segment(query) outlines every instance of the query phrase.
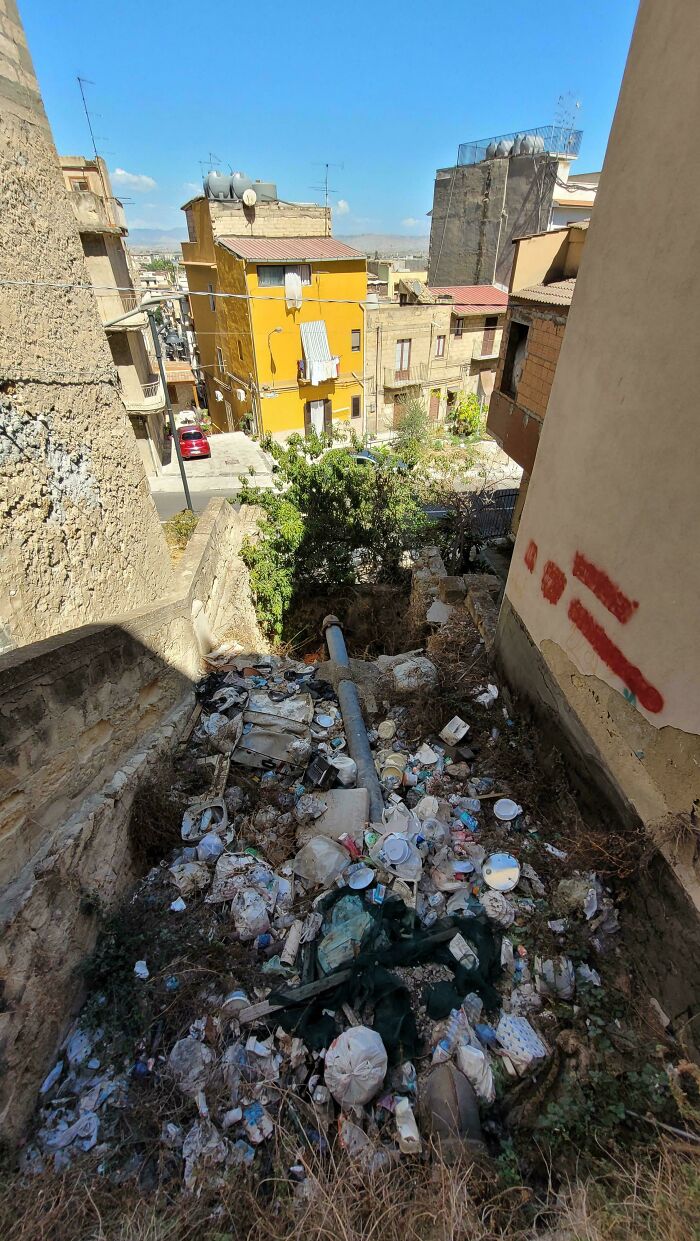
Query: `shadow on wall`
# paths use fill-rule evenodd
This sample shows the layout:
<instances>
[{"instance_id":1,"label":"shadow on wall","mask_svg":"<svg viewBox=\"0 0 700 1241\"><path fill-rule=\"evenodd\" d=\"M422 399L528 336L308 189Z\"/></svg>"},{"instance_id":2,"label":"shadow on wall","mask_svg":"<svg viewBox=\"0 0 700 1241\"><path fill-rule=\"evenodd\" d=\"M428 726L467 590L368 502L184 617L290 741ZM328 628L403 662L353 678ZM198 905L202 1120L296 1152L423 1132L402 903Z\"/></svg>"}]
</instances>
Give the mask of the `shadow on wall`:
<instances>
[{"instance_id":1,"label":"shadow on wall","mask_svg":"<svg viewBox=\"0 0 700 1241\"><path fill-rule=\"evenodd\" d=\"M129 824L137 789L158 770L177 744L193 709L193 684L200 674L202 654L229 633L250 650L267 649L255 622L245 569L236 553L253 513L242 516L222 500L208 507L179 566L180 593L111 624L92 625L0 655L0 1059L4 1070L0 1082L0 1133L15 1139L33 1108L36 1089L81 995L79 966L97 936L94 909L111 905L136 877L137 863L130 845Z\"/></svg>"},{"instance_id":2,"label":"shadow on wall","mask_svg":"<svg viewBox=\"0 0 700 1241\"><path fill-rule=\"evenodd\" d=\"M0 1085L0 1131L6 1139L16 1138L32 1108L40 1079L81 997L80 964L93 945L98 929L97 911L112 904L137 876L138 862L131 847L129 823L138 788L165 763L193 711L193 680L177 667L178 650L171 649L172 662L121 626L95 626L21 650L0 660L0 726L2 745L0 804L0 994L0 1057L4 1069ZM172 623L173 648L185 637L183 623Z\"/></svg>"}]
</instances>

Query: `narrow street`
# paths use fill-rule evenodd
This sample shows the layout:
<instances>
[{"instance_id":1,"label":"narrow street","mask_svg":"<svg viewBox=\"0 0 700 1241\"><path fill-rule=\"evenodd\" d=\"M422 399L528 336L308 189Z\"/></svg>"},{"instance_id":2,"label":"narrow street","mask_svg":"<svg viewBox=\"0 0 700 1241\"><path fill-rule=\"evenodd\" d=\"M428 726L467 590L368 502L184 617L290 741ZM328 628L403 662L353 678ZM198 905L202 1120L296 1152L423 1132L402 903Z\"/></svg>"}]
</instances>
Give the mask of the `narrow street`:
<instances>
[{"instance_id":1,"label":"narrow street","mask_svg":"<svg viewBox=\"0 0 700 1241\"><path fill-rule=\"evenodd\" d=\"M202 513L211 499L222 496L236 496L240 490L240 475L245 475L259 487L271 486L272 478L269 459L256 442L242 432L210 435L211 458L186 461L185 467L195 513ZM182 484L176 454L171 450L171 455L160 476L148 479L161 522L185 507Z\"/></svg>"}]
</instances>

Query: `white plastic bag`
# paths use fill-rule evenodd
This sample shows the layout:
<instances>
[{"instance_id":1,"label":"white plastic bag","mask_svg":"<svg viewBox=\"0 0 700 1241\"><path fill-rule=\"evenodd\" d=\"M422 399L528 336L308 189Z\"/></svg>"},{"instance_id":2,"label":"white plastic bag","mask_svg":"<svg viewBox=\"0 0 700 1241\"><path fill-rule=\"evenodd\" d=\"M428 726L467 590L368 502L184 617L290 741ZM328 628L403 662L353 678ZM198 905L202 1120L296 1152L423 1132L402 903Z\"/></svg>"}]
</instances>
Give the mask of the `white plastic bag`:
<instances>
[{"instance_id":1,"label":"white plastic bag","mask_svg":"<svg viewBox=\"0 0 700 1241\"><path fill-rule=\"evenodd\" d=\"M338 781L341 786L350 788L356 786L357 768L355 761L349 756L342 754L336 754L330 759L332 766L338 771Z\"/></svg>"},{"instance_id":2,"label":"white plastic bag","mask_svg":"<svg viewBox=\"0 0 700 1241\"><path fill-rule=\"evenodd\" d=\"M356 1026L348 1029L333 1041L326 1055L324 1078L326 1084L338 1103L349 1108L356 1108L366 1103L376 1095L382 1086L387 1069L387 1055L382 1039L377 1032L363 1026Z\"/></svg>"},{"instance_id":3,"label":"white plastic bag","mask_svg":"<svg viewBox=\"0 0 700 1241\"><path fill-rule=\"evenodd\" d=\"M486 1053L482 1050L465 1042L461 1042L457 1047L455 1057L458 1068L465 1075L472 1086L480 1102L487 1104L493 1103L495 1099L495 1087L492 1070Z\"/></svg>"},{"instance_id":4,"label":"white plastic bag","mask_svg":"<svg viewBox=\"0 0 700 1241\"><path fill-rule=\"evenodd\" d=\"M197 858L203 862L212 862L217 860L224 851L224 843L220 837L214 832L209 832L200 840L197 846Z\"/></svg>"},{"instance_id":5,"label":"white plastic bag","mask_svg":"<svg viewBox=\"0 0 700 1241\"><path fill-rule=\"evenodd\" d=\"M182 895L187 896L208 887L211 882L211 873L201 861L180 863L173 865L169 871L173 881Z\"/></svg>"},{"instance_id":6,"label":"white plastic bag","mask_svg":"<svg viewBox=\"0 0 700 1241\"><path fill-rule=\"evenodd\" d=\"M320 886L328 886L335 878L350 862L350 856L343 846L325 836L317 836L310 840L297 854L293 863L294 873L311 883Z\"/></svg>"},{"instance_id":7,"label":"white plastic bag","mask_svg":"<svg viewBox=\"0 0 700 1241\"><path fill-rule=\"evenodd\" d=\"M256 888L244 888L236 893L232 900L231 910L236 928L242 941L252 940L271 929L266 903L263 896Z\"/></svg>"}]
</instances>

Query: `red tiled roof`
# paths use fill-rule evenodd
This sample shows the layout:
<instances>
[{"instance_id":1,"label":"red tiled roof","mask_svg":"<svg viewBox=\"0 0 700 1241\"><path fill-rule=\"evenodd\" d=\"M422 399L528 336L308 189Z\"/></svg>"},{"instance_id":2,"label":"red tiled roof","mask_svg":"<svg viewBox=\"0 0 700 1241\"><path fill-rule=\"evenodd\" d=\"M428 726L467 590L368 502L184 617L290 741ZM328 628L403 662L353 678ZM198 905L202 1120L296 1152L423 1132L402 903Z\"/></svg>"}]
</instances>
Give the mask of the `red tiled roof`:
<instances>
[{"instance_id":1,"label":"red tiled roof","mask_svg":"<svg viewBox=\"0 0 700 1241\"><path fill-rule=\"evenodd\" d=\"M221 237L218 242L234 254L250 262L281 262L297 263L315 260L320 261L336 261L344 259L366 259L365 254L331 237L301 237L277 238L261 237L257 238Z\"/></svg>"},{"instance_id":2,"label":"red tiled roof","mask_svg":"<svg viewBox=\"0 0 700 1241\"><path fill-rule=\"evenodd\" d=\"M429 286L431 292L437 296L442 295L450 295L453 299L453 309L460 314L482 314L493 308L506 310L508 300L508 293L492 285L458 285L456 286Z\"/></svg>"}]
</instances>

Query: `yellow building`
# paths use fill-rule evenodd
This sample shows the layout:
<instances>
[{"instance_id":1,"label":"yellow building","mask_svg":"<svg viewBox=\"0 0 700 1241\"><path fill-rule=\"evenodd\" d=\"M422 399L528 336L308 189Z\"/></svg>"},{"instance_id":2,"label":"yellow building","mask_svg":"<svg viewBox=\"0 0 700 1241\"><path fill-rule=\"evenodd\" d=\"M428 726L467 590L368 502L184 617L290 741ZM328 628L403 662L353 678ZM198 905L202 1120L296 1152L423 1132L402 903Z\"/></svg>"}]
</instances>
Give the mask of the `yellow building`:
<instances>
[{"instance_id":1,"label":"yellow building","mask_svg":"<svg viewBox=\"0 0 700 1241\"><path fill-rule=\"evenodd\" d=\"M360 432L364 424L363 392L364 350L363 304L367 293L366 256L329 236L329 219L325 209L303 204L261 203L250 213L239 204L198 198L186 206L190 241L183 244L200 368L207 387L209 411L214 429L225 431L248 426L260 434L283 435L293 431L330 430L334 422L351 420Z\"/></svg>"}]
</instances>

